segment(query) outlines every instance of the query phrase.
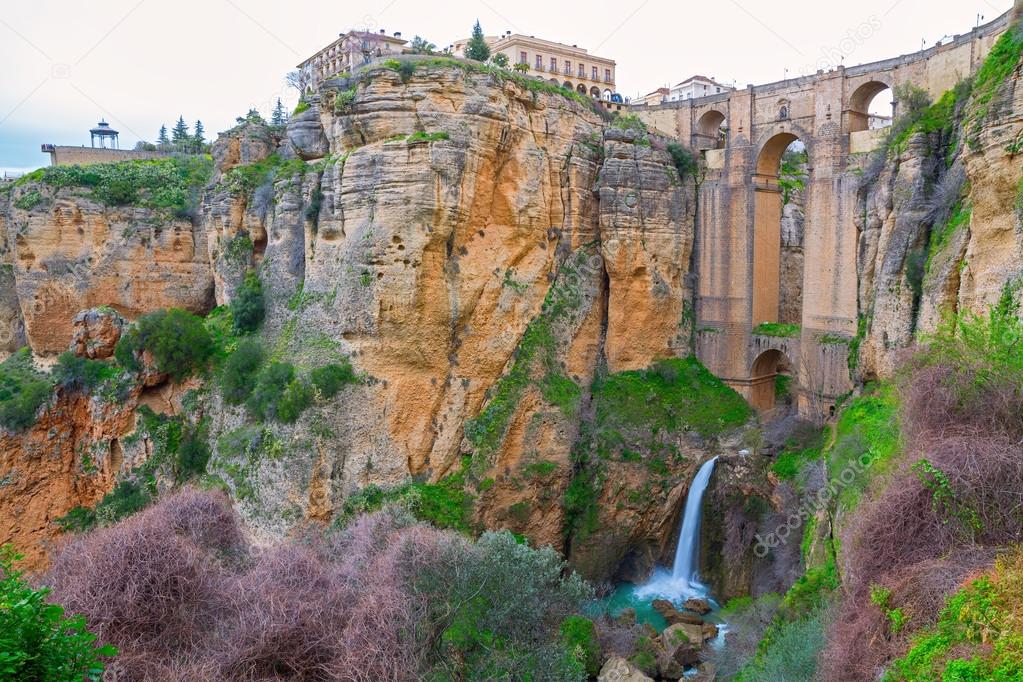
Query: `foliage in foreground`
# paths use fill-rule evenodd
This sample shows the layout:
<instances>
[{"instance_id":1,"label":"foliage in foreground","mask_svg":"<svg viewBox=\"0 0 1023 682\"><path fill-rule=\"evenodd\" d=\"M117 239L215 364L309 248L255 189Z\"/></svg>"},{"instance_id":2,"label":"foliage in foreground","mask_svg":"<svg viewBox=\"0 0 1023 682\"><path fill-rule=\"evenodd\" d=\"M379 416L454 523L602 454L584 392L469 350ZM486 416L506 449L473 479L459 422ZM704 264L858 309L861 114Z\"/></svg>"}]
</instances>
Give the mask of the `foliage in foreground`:
<instances>
[{"instance_id":1,"label":"foliage in foreground","mask_svg":"<svg viewBox=\"0 0 1023 682\"><path fill-rule=\"evenodd\" d=\"M416 524L405 512L392 508L355 519L344 528L258 550L246 544L237 516L224 495L187 489L118 524L76 539L56 557L52 573L54 596L76 613L83 613L99 636L121 648L117 669L130 679L158 673L169 679L265 679L286 671L292 679L347 679L353 671L380 680L523 679L585 680L584 657L577 656L579 623L567 621L592 593L552 549L533 550L507 533L486 533L476 543L463 536Z\"/></svg>"},{"instance_id":2,"label":"foliage in foreground","mask_svg":"<svg viewBox=\"0 0 1023 682\"><path fill-rule=\"evenodd\" d=\"M1007 682L1018 679L1023 669L1023 551L1017 549L1010 555L999 560L991 574L976 578L949 599L936 624L914 638L911 648L905 656L895 661L885 677L885 681L952 680L959 682Z\"/></svg>"},{"instance_id":3,"label":"foliage in foreground","mask_svg":"<svg viewBox=\"0 0 1023 682\"><path fill-rule=\"evenodd\" d=\"M113 657L118 651L111 646L96 646L96 636L90 633L82 616L66 617L63 607L48 601L50 594L49 588L34 589L12 565L20 558L8 544L0 549L0 679L55 682L80 682L84 680L100 680L104 669L103 659Z\"/></svg>"}]
</instances>

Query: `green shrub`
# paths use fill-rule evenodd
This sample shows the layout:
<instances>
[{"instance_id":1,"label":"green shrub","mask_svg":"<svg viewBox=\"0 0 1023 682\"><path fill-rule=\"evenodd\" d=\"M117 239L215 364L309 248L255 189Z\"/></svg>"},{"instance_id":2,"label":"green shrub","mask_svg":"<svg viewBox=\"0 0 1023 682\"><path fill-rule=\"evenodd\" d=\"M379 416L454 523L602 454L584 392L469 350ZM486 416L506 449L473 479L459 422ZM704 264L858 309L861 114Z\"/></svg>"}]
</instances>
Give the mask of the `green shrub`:
<instances>
[{"instance_id":1,"label":"green shrub","mask_svg":"<svg viewBox=\"0 0 1023 682\"><path fill-rule=\"evenodd\" d=\"M178 482L182 482L205 473L207 465L211 454L202 429L196 429L186 433L179 444L176 454L175 469L176 478Z\"/></svg>"},{"instance_id":2,"label":"green shrub","mask_svg":"<svg viewBox=\"0 0 1023 682\"><path fill-rule=\"evenodd\" d=\"M332 398L346 385L357 381L351 364L346 360L340 363L328 365L314 369L310 374L310 379L320 395L326 399Z\"/></svg>"},{"instance_id":3,"label":"green shrub","mask_svg":"<svg viewBox=\"0 0 1023 682\"><path fill-rule=\"evenodd\" d=\"M679 175L680 180L684 182L688 178L697 176L699 167L697 157L688 149L677 143L668 143L667 150Z\"/></svg>"},{"instance_id":4,"label":"green shrub","mask_svg":"<svg viewBox=\"0 0 1023 682\"><path fill-rule=\"evenodd\" d=\"M62 607L48 602L49 588L35 589L23 578L23 572L13 569L13 563L21 558L9 544L0 548L0 679L48 682L79 682L83 680L98 681L102 678L105 665L102 659L116 656L117 650L110 646L96 646L96 636L89 632L84 617L66 617Z\"/></svg>"},{"instance_id":5,"label":"green shrub","mask_svg":"<svg viewBox=\"0 0 1023 682\"><path fill-rule=\"evenodd\" d=\"M22 194L14 203L15 208L28 211L34 208L44 200L41 193L35 190L30 190Z\"/></svg>"},{"instance_id":6,"label":"green shrub","mask_svg":"<svg viewBox=\"0 0 1023 682\"><path fill-rule=\"evenodd\" d=\"M35 422L37 412L50 396L52 387L48 378L34 368L31 352L28 347L24 347L0 364L0 424L9 431L17 431L26 428Z\"/></svg>"},{"instance_id":7,"label":"green shrub","mask_svg":"<svg viewBox=\"0 0 1023 682\"><path fill-rule=\"evenodd\" d=\"M215 350L213 341L206 329L201 318L181 309L171 309L158 311L141 317L119 341L115 350L115 356L119 363L126 368L137 371L140 367L138 357L145 350L152 354L157 371L168 374L173 380L179 382L196 372L205 369Z\"/></svg>"},{"instance_id":8,"label":"green shrub","mask_svg":"<svg viewBox=\"0 0 1023 682\"><path fill-rule=\"evenodd\" d=\"M657 670L656 649L652 640L647 636L642 636L636 639L634 646L634 653L628 660L643 673L650 676L657 676Z\"/></svg>"},{"instance_id":9,"label":"green shrub","mask_svg":"<svg viewBox=\"0 0 1023 682\"><path fill-rule=\"evenodd\" d=\"M288 384L281 395L276 407L276 419L284 423L294 423L305 410L312 404L314 395L312 386L303 378L297 377Z\"/></svg>"},{"instance_id":10,"label":"green shrub","mask_svg":"<svg viewBox=\"0 0 1023 682\"><path fill-rule=\"evenodd\" d=\"M559 554L549 547L537 550L519 542L509 531L485 533L476 543L451 543L441 561L424 566L413 579L416 593L429 595L430 619L438 632L429 657L436 665L427 679L583 680L587 677L579 662L560 640L558 629L566 617L579 611L584 600L591 597L592 592L576 574L570 572Z\"/></svg>"},{"instance_id":11,"label":"green shrub","mask_svg":"<svg viewBox=\"0 0 1023 682\"><path fill-rule=\"evenodd\" d=\"M460 472L435 483L410 483L386 489L376 485L369 485L345 499L342 509L334 523L342 527L357 515L380 510L384 505L395 504L404 508L416 518L440 528L457 530L467 534L470 530L472 498L464 490L464 473Z\"/></svg>"},{"instance_id":12,"label":"green shrub","mask_svg":"<svg viewBox=\"0 0 1023 682\"><path fill-rule=\"evenodd\" d=\"M265 318L265 303L261 280L255 270L251 270L246 273L243 281L230 305L234 326L235 333L243 334L256 331Z\"/></svg>"},{"instance_id":13,"label":"green shrub","mask_svg":"<svg viewBox=\"0 0 1023 682\"><path fill-rule=\"evenodd\" d=\"M104 496L95 509L97 521L103 525L111 525L147 507L153 501L152 496L145 486L135 480L126 480L116 484L114 490Z\"/></svg>"},{"instance_id":14,"label":"green shrub","mask_svg":"<svg viewBox=\"0 0 1023 682\"><path fill-rule=\"evenodd\" d=\"M595 677L599 674L602 661L602 650L593 621L583 616L573 615L565 619L560 626L560 633L563 642L583 666L586 673L591 677Z\"/></svg>"},{"instance_id":15,"label":"green shrub","mask_svg":"<svg viewBox=\"0 0 1023 682\"><path fill-rule=\"evenodd\" d=\"M235 351L228 357L221 371L220 382L225 401L229 404L237 405L242 403L249 397L253 390L263 358L263 350L257 339L246 339L239 343Z\"/></svg>"},{"instance_id":16,"label":"green shrub","mask_svg":"<svg viewBox=\"0 0 1023 682\"><path fill-rule=\"evenodd\" d=\"M313 401L313 388L302 378L296 376L295 368L291 364L274 362L268 365L260 372L254 389L246 402L247 407L252 416L262 421L275 420L292 424Z\"/></svg>"},{"instance_id":17,"label":"green shrub","mask_svg":"<svg viewBox=\"0 0 1023 682\"><path fill-rule=\"evenodd\" d=\"M94 391L106 381L113 379L118 373L117 368L106 362L78 357L73 352L65 352L60 355L52 373L57 383L65 387L79 390Z\"/></svg>"},{"instance_id":18,"label":"green shrub","mask_svg":"<svg viewBox=\"0 0 1023 682\"><path fill-rule=\"evenodd\" d=\"M299 115L310 109L311 105L303 99L298 102L295 108L292 115L295 116Z\"/></svg>"},{"instance_id":19,"label":"green shrub","mask_svg":"<svg viewBox=\"0 0 1023 682\"><path fill-rule=\"evenodd\" d=\"M80 533L92 530L97 524L96 514L94 510L81 506L76 506L63 516L55 519L54 523L60 527L64 532Z\"/></svg>"}]
</instances>

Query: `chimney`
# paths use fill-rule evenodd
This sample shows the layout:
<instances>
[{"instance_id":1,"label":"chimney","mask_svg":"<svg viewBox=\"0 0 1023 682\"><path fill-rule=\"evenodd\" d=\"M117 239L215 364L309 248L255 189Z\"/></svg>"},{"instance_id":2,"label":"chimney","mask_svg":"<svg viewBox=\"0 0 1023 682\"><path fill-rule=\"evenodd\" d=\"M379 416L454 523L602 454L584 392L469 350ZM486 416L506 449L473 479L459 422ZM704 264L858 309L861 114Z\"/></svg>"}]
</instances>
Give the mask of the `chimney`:
<instances>
[{"instance_id":1,"label":"chimney","mask_svg":"<svg viewBox=\"0 0 1023 682\"><path fill-rule=\"evenodd\" d=\"M393 34L395 38L401 38L401 32L396 32Z\"/></svg>"}]
</instances>

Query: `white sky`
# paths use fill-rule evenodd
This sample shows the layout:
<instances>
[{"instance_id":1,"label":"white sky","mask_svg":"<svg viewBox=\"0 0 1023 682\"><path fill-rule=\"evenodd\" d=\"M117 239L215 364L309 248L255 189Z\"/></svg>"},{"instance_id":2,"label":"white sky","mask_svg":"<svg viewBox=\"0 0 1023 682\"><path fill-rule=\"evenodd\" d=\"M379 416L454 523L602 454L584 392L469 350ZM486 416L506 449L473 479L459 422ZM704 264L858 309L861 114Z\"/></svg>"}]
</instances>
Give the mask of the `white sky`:
<instances>
[{"instance_id":1,"label":"white sky","mask_svg":"<svg viewBox=\"0 0 1023 682\"><path fill-rule=\"evenodd\" d=\"M901 55L976 26L979 14L988 22L1012 6L1011 0L859 0L855 2L724 0L697 3L674 0L592 0L586 4L535 0L375 1L160 0L0 0L0 170L22 170L46 164L49 158L39 152L40 143L89 144L88 130L103 116L121 132L121 146L130 148L139 139L154 140L161 123L171 127L181 113L191 125L199 117L211 138L252 106L267 112L279 95L291 109L296 99L282 79L297 63L351 27L401 31L406 39L419 34L442 47L467 34L477 17L488 35L510 30L579 46L617 61L618 90L632 97L697 73L740 86L770 82L843 63L850 65Z\"/></svg>"}]
</instances>

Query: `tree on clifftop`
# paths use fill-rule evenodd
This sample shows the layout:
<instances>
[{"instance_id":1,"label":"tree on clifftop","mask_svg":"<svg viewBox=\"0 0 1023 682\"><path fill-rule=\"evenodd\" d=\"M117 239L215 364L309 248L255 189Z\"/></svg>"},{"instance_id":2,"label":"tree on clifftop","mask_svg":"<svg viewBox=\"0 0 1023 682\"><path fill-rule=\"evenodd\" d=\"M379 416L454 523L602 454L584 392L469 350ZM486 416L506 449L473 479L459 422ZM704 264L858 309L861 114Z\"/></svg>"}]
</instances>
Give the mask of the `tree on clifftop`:
<instances>
[{"instance_id":1,"label":"tree on clifftop","mask_svg":"<svg viewBox=\"0 0 1023 682\"><path fill-rule=\"evenodd\" d=\"M485 62L490 58L491 51L486 41L479 21L477 20L473 28L472 35L465 49L465 57L476 61Z\"/></svg>"},{"instance_id":2,"label":"tree on clifftop","mask_svg":"<svg viewBox=\"0 0 1023 682\"><path fill-rule=\"evenodd\" d=\"M160 130L158 136L158 145L163 146L167 145L171 142L168 137L167 129L165 125L161 125Z\"/></svg>"},{"instance_id":3,"label":"tree on clifftop","mask_svg":"<svg viewBox=\"0 0 1023 682\"><path fill-rule=\"evenodd\" d=\"M171 132L171 140L175 145L182 146L186 146L190 141L190 136L188 126L184 121L183 116L179 116L179 120L175 125Z\"/></svg>"},{"instance_id":4,"label":"tree on clifftop","mask_svg":"<svg viewBox=\"0 0 1023 682\"><path fill-rule=\"evenodd\" d=\"M271 116L270 125L277 127L284 127L288 121L288 116L283 106L281 99L279 97L272 112Z\"/></svg>"},{"instance_id":5,"label":"tree on clifftop","mask_svg":"<svg viewBox=\"0 0 1023 682\"><path fill-rule=\"evenodd\" d=\"M193 143L197 151L201 152L206 144L206 141L204 137L204 127L201 120L197 120L194 127L195 132L192 138Z\"/></svg>"}]
</instances>

